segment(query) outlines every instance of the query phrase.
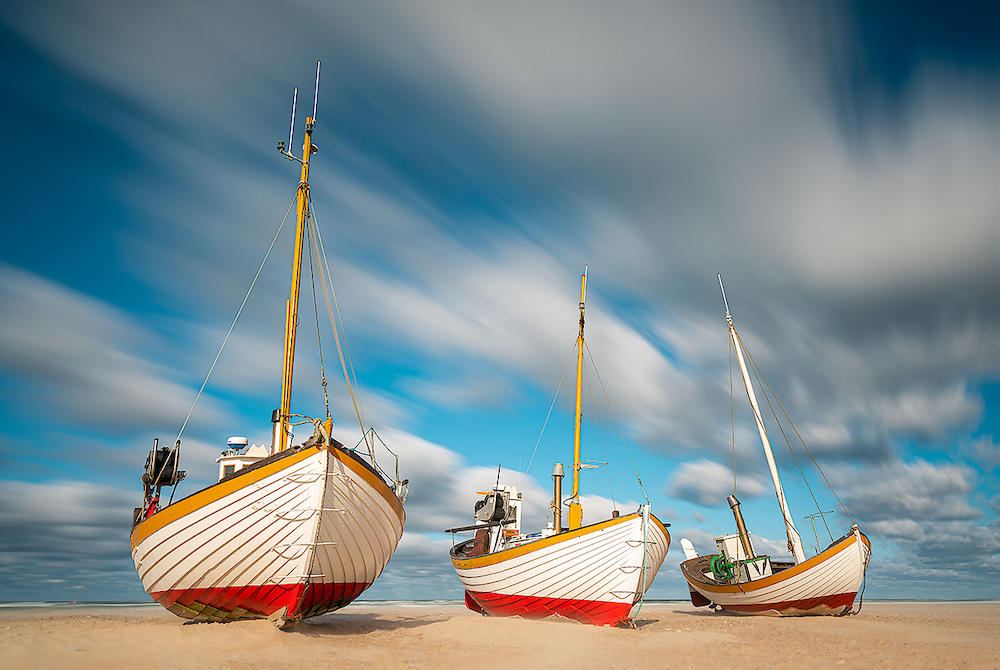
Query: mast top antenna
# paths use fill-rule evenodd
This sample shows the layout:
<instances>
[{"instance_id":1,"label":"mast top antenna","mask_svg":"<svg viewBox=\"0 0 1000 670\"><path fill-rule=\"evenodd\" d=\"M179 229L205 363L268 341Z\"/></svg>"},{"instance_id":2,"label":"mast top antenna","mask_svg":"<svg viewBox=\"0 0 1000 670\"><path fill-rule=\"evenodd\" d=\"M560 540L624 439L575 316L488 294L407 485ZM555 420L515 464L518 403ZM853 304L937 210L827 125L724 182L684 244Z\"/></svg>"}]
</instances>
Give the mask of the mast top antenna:
<instances>
[{"instance_id":1,"label":"mast top antenna","mask_svg":"<svg viewBox=\"0 0 1000 670\"><path fill-rule=\"evenodd\" d=\"M302 163L304 161L292 153L295 121L296 116L298 88L296 86L293 91L293 97L291 113L289 134L287 146L284 141L278 141L277 150L288 159ZM306 127L305 129L307 134L311 134L316 119L318 104L318 93L320 74L320 68L321 62L317 61L314 92L314 100L312 116L307 118ZM312 145L311 153L316 153L316 145Z\"/></svg>"},{"instance_id":2,"label":"mast top antenna","mask_svg":"<svg viewBox=\"0 0 1000 670\"><path fill-rule=\"evenodd\" d=\"M718 278L722 295L724 301L726 313L726 319L730 326L732 326L732 318L729 310L728 303L725 293L724 288L723 282L721 278L721 273L717 273Z\"/></svg>"},{"instance_id":3,"label":"mast top antenna","mask_svg":"<svg viewBox=\"0 0 1000 670\"><path fill-rule=\"evenodd\" d=\"M290 128L288 146L288 150L291 151L294 145L292 144L293 138L295 116L297 101L297 87L295 87L293 91L293 100L290 119Z\"/></svg>"},{"instance_id":4,"label":"mast top antenna","mask_svg":"<svg viewBox=\"0 0 1000 670\"><path fill-rule=\"evenodd\" d=\"M312 118L314 124L316 120L318 101L318 91L320 76L320 62L318 59L317 64L315 81L314 98L314 104Z\"/></svg>"}]
</instances>

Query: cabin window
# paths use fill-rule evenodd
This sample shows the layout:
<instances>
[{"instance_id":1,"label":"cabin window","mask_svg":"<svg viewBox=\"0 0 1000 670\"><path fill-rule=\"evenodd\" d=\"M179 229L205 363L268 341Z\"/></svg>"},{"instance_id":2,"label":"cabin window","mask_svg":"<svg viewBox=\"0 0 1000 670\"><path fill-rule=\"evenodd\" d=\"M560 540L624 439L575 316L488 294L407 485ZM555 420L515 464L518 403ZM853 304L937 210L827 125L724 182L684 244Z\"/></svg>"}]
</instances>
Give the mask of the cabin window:
<instances>
[{"instance_id":1,"label":"cabin window","mask_svg":"<svg viewBox=\"0 0 1000 670\"><path fill-rule=\"evenodd\" d=\"M223 472L224 477L234 474L235 470L235 464L231 464L229 465L224 465Z\"/></svg>"}]
</instances>

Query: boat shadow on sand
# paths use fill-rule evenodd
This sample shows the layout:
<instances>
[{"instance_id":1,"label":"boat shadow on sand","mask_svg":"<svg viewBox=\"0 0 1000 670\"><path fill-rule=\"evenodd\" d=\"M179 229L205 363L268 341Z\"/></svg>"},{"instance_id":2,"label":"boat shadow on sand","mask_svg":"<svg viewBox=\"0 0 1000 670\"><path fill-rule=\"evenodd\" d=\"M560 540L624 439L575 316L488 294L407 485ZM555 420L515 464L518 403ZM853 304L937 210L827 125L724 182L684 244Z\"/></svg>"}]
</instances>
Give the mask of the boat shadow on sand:
<instances>
[{"instance_id":1,"label":"boat shadow on sand","mask_svg":"<svg viewBox=\"0 0 1000 670\"><path fill-rule=\"evenodd\" d=\"M375 613L359 613L348 615L341 614L328 617L319 617L294 624L287 632L313 637L335 636L342 635L361 635L379 632L388 632L406 629L416 628L445 621L446 617L433 616L425 618L387 618Z\"/></svg>"},{"instance_id":2,"label":"boat shadow on sand","mask_svg":"<svg viewBox=\"0 0 1000 670\"><path fill-rule=\"evenodd\" d=\"M295 633L308 636L361 635L378 632L408 629L441 622L448 619L440 617L387 619L376 613L358 613L349 615L323 616L292 624L283 630L284 633ZM224 625L231 626L245 625L273 627L272 623L261 619L230 622ZM182 623L183 626L202 626L218 624L214 622L187 620Z\"/></svg>"}]
</instances>

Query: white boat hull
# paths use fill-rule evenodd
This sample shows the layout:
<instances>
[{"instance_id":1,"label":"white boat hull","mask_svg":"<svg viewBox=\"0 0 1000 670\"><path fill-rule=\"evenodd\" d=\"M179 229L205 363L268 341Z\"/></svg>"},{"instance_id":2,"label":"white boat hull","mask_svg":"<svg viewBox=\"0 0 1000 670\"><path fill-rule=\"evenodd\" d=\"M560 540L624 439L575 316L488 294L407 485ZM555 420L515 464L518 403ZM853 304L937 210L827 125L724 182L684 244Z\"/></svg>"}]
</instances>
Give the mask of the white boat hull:
<instances>
[{"instance_id":1,"label":"white boat hull","mask_svg":"<svg viewBox=\"0 0 1000 670\"><path fill-rule=\"evenodd\" d=\"M458 545L451 551L453 564L466 591L466 603L471 609L495 616L518 616L537 618L557 615L596 625L613 625L630 619L633 608L638 605L654 579L666 555L670 541L669 532L653 514L645 525L642 513L636 513L476 557L464 558L463 553L471 546L472 540Z\"/></svg>"},{"instance_id":2,"label":"white boat hull","mask_svg":"<svg viewBox=\"0 0 1000 670\"><path fill-rule=\"evenodd\" d=\"M801 563L777 572L768 577L738 584L723 584L706 575L708 563L712 556L703 556L682 562L681 570L691 589L693 602L697 605L715 604L728 611L745 614L792 616L842 614L850 611L864 578L870 553L870 544L867 537L856 529L821 553Z\"/></svg>"},{"instance_id":3,"label":"white boat hull","mask_svg":"<svg viewBox=\"0 0 1000 670\"><path fill-rule=\"evenodd\" d=\"M353 601L378 577L398 545L405 517L401 504L384 480L352 453L336 447L311 446L292 449L265 460L169 506L136 525L131 536L132 555L144 588L154 599L179 616L208 622L267 617L293 621L337 609Z\"/></svg>"}]
</instances>

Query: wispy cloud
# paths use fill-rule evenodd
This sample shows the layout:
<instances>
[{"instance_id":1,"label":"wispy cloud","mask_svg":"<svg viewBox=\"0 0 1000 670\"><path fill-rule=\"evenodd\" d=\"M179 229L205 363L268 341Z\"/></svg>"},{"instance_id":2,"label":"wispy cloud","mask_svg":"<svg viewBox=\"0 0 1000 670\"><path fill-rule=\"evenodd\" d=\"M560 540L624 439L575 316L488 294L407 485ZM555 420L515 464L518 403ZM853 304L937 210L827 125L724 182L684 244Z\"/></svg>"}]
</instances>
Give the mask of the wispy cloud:
<instances>
[{"instance_id":1,"label":"wispy cloud","mask_svg":"<svg viewBox=\"0 0 1000 670\"><path fill-rule=\"evenodd\" d=\"M667 489L667 495L705 506L718 506L725 501L727 495L733 493L734 475L731 469L709 460L701 460L682 463L675 471ZM737 494L741 496L752 497L761 495L766 489L762 481L755 476L744 474L735 481Z\"/></svg>"},{"instance_id":2,"label":"wispy cloud","mask_svg":"<svg viewBox=\"0 0 1000 670\"><path fill-rule=\"evenodd\" d=\"M19 401L25 407L44 406L79 425L97 428L115 434L142 425L171 425L186 413L194 392L176 381L176 375L168 367L151 362L147 355L157 337L136 318L106 303L61 285L0 263L0 309L5 317L0 323L0 364L27 380ZM201 412L218 419L223 411L218 404L208 398Z\"/></svg>"}]
</instances>

